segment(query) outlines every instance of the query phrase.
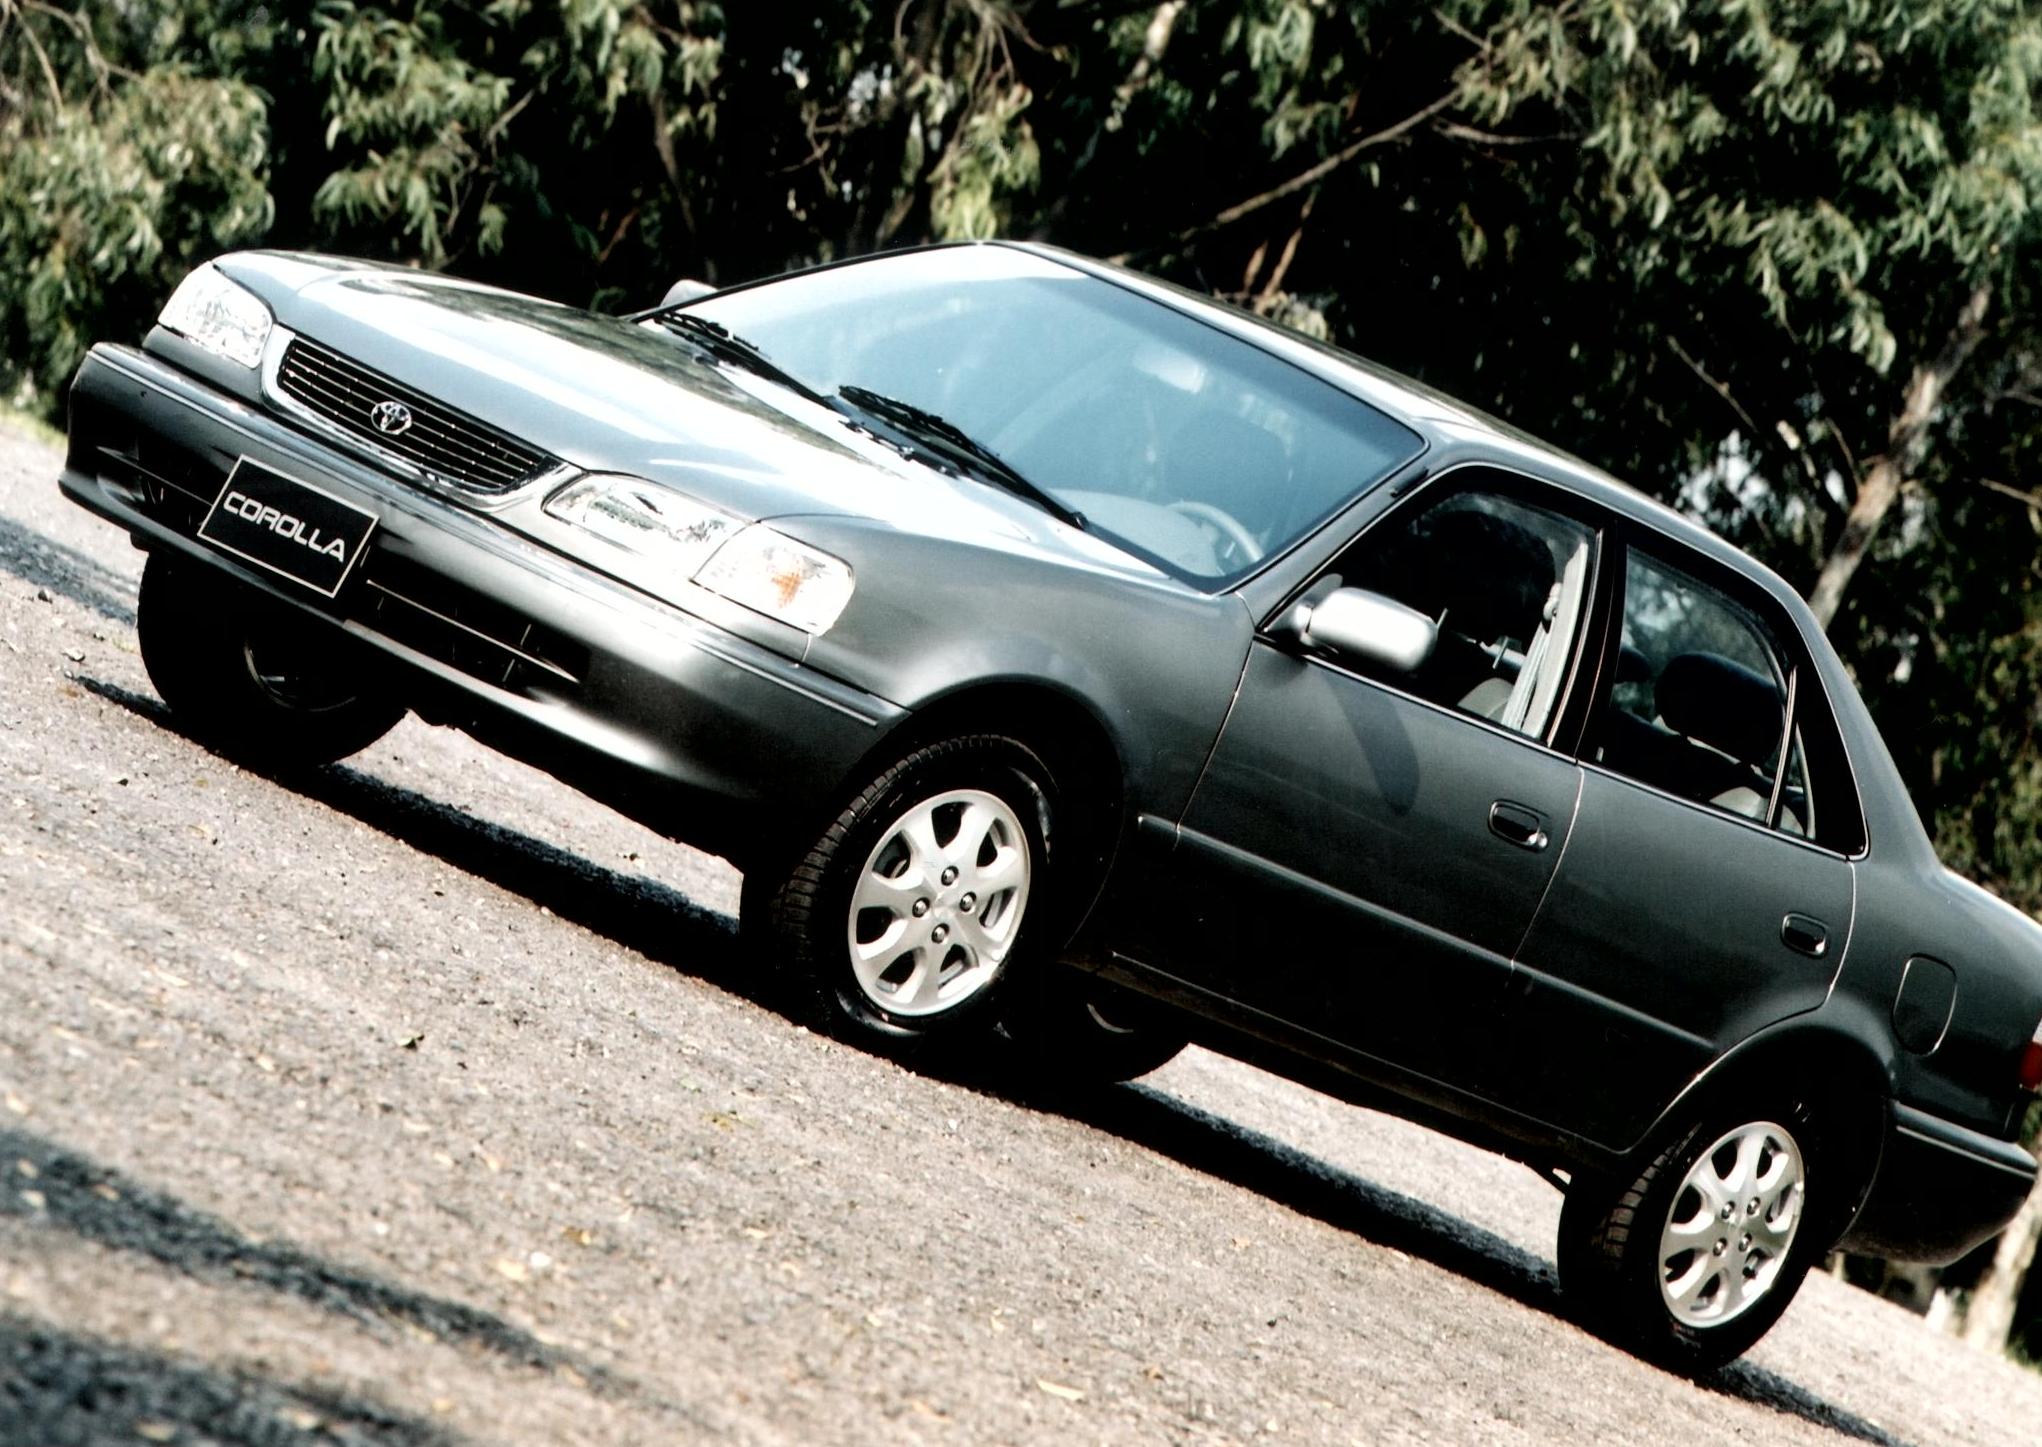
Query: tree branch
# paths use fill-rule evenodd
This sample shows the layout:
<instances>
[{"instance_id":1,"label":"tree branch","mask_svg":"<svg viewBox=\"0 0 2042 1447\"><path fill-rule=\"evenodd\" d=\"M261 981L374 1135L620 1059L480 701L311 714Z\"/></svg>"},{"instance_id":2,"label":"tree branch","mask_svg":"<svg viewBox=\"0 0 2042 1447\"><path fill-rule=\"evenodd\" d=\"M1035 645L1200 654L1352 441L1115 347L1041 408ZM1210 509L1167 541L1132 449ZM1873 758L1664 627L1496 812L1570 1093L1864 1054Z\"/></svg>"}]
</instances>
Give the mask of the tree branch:
<instances>
[{"instance_id":1,"label":"tree branch","mask_svg":"<svg viewBox=\"0 0 2042 1447\"><path fill-rule=\"evenodd\" d=\"M1981 477L1976 480L1981 486L2025 505L2038 513L2042 513L2042 494L2022 490L1994 479Z\"/></svg>"},{"instance_id":2,"label":"tree branch","mask_svg":"<svg viewBox=\"0 0 2042 1447\"><path fill-rule=\"evenodd\" d=\"M1440 134L1448 139L1493 146L1522 146L1562 141L1577 142L1581 139L1580 132L1554 132L1537 135L1516 136L1488 131L1457 122L1440 122L1435 128Z\"/></svg>"},{"instance_id":3,"label":"tree branch","mask_svg":"<svg viewBox=\"0 0 2042 1447\"><path fill-rule=\"evenodd\" d=\"M1677 338L1669 335L1667 341L1669 348L1698 378L1719 395L1735 413L1745 427L1747 435L1755 442L1761 430L1751 416L1736 399L1727 385L1710 374L1682 345Z\"/></svg>"},{"instance_id":4,"label":"tree branch","mask_svg":"<svg viewBox=\"0 0 2042 1447\"><path fill-rule=\"evenodd\" d=\"M1308 193L1301 209L1297 223L1281 251L1277 261L1253 303L1253 309L1258 316L1266 316L1273 310L1281 294L1282 285L1291 266L1320 193L1315 190Z\"/></svg>"},{"instance_id":5,"label":"tree branch","mask_svg":"<svg viewBox=\"0 0 2042 1447\"><path fill-rule=\"evenodd\" d=\"M6 17L18 25L23 36L40 67L49 90L53 109L61 114L66 108L62 89L47 53L26 19L15 13Z\"/></svg>"},{"instance_id":6,"label":"tree branch","mask_svg":"<svg viewBox=\"0 0 2042 1447\"><path fill-rule=\"evenodd\" d=\"M1863 560L1878 529L1926 449L1928 430L1937 414L1946 389L1982 338L1991 292L1990 284L1979 284L1971 293L1936 358L1913 372L1900 409L1889 426L1886 453L1871 460L1837 541L1809 594L1809 606L1826 630L1837 614L1844 591Z\"/></svg>"},{"instance_id":7,"label":"tree branch","mask_svg":"<svg viewBox=\"0 0 2042 1447\"><path fill-rule=\"evenodd\" d=\"M1141 52L1116 92L1112 110L1102 126L1105 131L1116 131L1123 125L1126 111L1134 98L1148 83L1167 50L1178 17L1187 0L1163 0L1157 6L1146 29Z\"/></svg>"},{"instance_id":8,"label":"tree branch","mask_svg":"<svg viewBox=\"0 0 2042 1447\"><path fill-rule=\"evenodd\" d=\"M1228 225L1322 180L1365 150L1395 141L1446 109L1455 101L1457 92L1449 91L1413 113L1387 127L1356 139L1284 182L1223 210L1211 219L1177 234L1170 244L1180 244ZM1109 258L1116 263L1126 263L1137 254L1129 251Z\"/></svg>"}]
</instances>

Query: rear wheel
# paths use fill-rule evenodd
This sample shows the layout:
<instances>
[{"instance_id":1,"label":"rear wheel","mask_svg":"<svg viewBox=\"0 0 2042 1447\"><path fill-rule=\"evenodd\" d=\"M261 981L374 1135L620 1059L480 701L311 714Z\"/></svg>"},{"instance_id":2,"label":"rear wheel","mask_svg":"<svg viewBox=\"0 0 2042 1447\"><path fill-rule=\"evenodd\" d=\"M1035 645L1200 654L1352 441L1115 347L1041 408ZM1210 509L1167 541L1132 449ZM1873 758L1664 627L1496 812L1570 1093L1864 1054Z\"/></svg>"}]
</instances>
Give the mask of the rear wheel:
<instances>
[{"instance_id":1,"label":"rear wheel","mask_svg":"<svg viewBox=\"0 0 2042 1447\"><path fill-rule=\"evenodd\" d=\"M1814 1138L1805 1111L1785 1112L1785 1121L1748 1110L1713 1113L1684 1132L1627 1185L1583 1175L1571 1184L1562 1214L1558 1255L1563 1287L1594 1325L1639 1354L1685 1372L1709 1371L1744 1353L1779 1319L1802 1284L1813 1258L1825 1245L1810 1217L1809 1182L1828 1190L1807 1154Z\"/></svg>"},{"instance_id":2,"label":"rear wheel","mask_svg":"<svg viewBox=\"0 0 2042 1447\"><path fill-rule=\"evenodd\" d=\"M832 1030L869 1045L893 1049L990 1030L1013 976L1023 968L1049 904L1053 783L1037 755L1012 739L980 734L918 749L886 769L855 795L791 870L746 892L744 927L790 967L801 988Z\"/></svg>"},{"instance_id":3,"label":"rear wheel","mask_svg":"<svg viewBox=\"0 0 2042 1447\"><path fill-rule=\"evenodd\" d=\"M340 630L319 624L204 567L155 552L145 565L137 611L138 645L150 679L180 724L203 742L236 761L271 769L320 766L360 751L392 729L406 711L380 685L369 662Z\"/></svg>"}]
</instances>

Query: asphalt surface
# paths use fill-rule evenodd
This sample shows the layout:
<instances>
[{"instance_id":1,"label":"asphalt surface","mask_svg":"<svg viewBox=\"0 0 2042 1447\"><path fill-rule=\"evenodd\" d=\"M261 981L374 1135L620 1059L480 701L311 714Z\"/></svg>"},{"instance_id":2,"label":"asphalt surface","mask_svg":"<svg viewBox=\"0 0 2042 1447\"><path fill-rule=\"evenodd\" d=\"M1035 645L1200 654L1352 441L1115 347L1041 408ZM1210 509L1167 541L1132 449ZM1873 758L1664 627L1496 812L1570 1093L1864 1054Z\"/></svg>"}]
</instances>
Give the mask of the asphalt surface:
<instances>
[{"instance_id":1,"label":"asphalt surface","mask_svg":"<svg viewBox=\"0 0 2042 1447\"><path fill-rule=\"evenodd\" d=\"M1700 1384L1667 1375L1604 1345L1571 1322L1549 1265L1558 1196L1524 1169L1197 1051L1142 1082L1051 1107L981 1081L927 1078L814 1036L784 1016L735 945L737 876L454 734L409 722L361 757L291 788L240 770L181 735L150 689L133 643L138 555L121 535L58 499L52 448L0 430L0 1443L1226 1443L2016 1443L2042 1432L2042 1376L1941 1336L1897 1308L1820 1277L1751 1358Z\"/></svg>"}]
</instances>

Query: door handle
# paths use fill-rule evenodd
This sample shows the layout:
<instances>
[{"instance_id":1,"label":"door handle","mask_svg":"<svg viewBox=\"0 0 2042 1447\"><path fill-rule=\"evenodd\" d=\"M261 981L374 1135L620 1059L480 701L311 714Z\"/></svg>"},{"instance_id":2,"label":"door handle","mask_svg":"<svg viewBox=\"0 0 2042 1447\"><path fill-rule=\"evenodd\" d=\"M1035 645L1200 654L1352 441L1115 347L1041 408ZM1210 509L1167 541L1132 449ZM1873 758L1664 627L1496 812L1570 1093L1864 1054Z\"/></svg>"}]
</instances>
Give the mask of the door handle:
<instances>
[{"instance_id":1,"label":"door handle","mask_svg":"<svg viewBox=\"0 0 2042 1447\"><path fill-rule=\"evenodd\" d=\"M1809 916L1797 913L1788 913L1781 922L1781 939L1788 947L1813 958L1821 958L1826 952L1828 937L1827 927L1820 921Z\"/></svg>"},{"instance_id":2,"label":"door handle","mask_svg":"<svg viewBox=\"0 0 2042 1447\"><path fill-rule=\"evenodd\" d=\"M1498 800L1491 804L1488 817L1490 831L1507 842L1533 852L1543 851L1550 841L1543 816L1526 806L1505 800Z\"/></svg>"}]
</instances>

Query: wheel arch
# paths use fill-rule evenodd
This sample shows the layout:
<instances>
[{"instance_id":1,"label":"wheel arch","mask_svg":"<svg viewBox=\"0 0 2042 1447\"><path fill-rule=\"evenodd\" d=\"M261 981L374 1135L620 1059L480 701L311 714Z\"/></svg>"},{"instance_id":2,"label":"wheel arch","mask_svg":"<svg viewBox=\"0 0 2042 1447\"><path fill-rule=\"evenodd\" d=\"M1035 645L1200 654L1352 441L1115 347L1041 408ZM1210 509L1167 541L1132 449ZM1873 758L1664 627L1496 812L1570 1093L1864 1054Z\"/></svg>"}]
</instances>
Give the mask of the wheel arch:
<instances>
[{"instance_id":1,"label":"wheel arch","mask_svg":"<svg viewBox=\"0 0 2042 1447\"><path fill-rule=\"evenodd\" d=\"M1628 1166L1650 1160L1672 1134L1718 1107L1734 1101L1756 1104L1781 1098L1807 1103L1820 1129L1819 1149L1849 1186L1826 1215L1823 1227L1827 1240L1840 1238L1857 1218L1877 1173L1894 1095L1895 1064L1891 1039L1871 1010L1854 1000L1839 996L1816 1012L1786 1020L1740 1043L1699 1074L1666 1108L1626 1157Z\"/></svg>"},{"instance_id":2,"label":"wheel arch","mask_svg":"<svg viewBox=\"0 0 2042 1447\"><path fill-rule=\"evenodd\" d=\"M848 790L912 752L945 739L973 735L998 735L1013 739L1039 758L1057 792L1058 868L1080 884L1063 895L1067 918L1059 920L1059 936L1069 938L1090 911L1121 840L1129 782L1123 754L1105 720L1078 695L1039 679L1017 678L973 681L929 699L893 727L860 758L844 784Z\"/></svg>"}]
</instances>

